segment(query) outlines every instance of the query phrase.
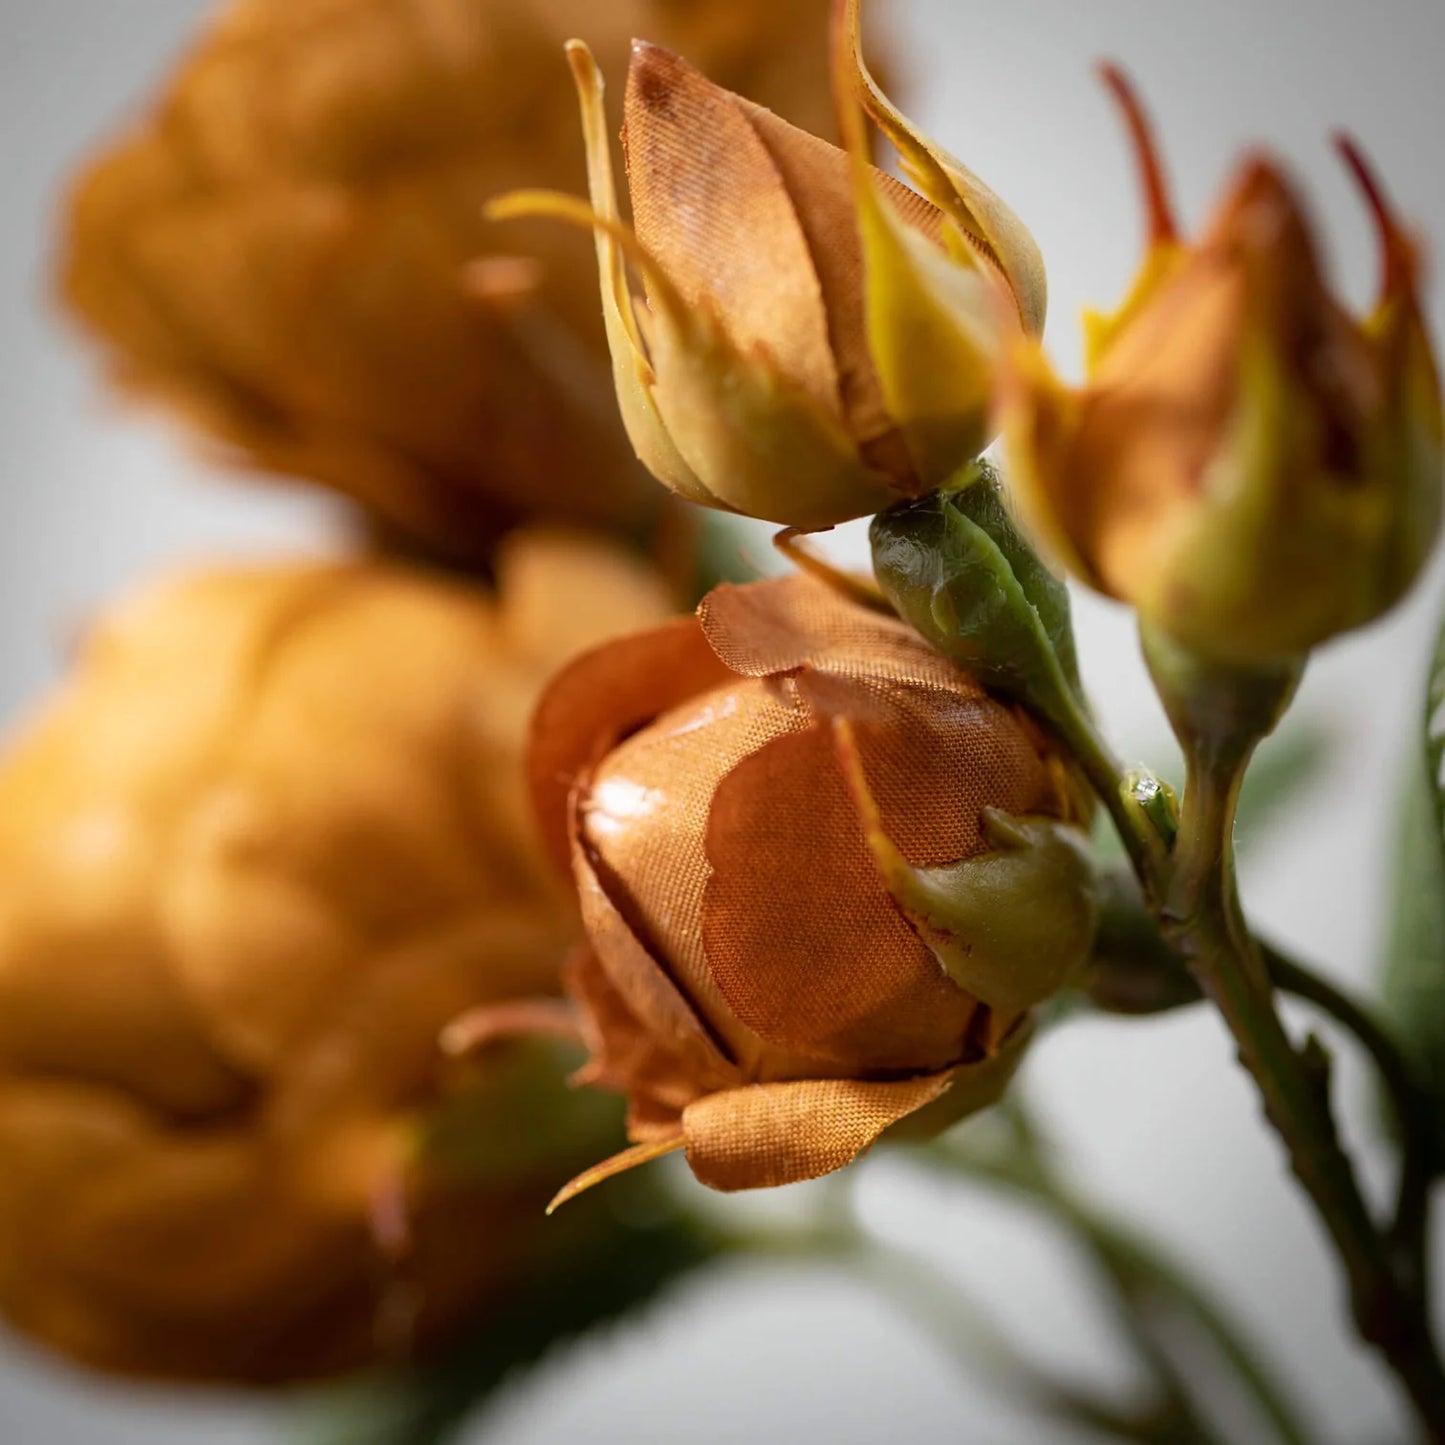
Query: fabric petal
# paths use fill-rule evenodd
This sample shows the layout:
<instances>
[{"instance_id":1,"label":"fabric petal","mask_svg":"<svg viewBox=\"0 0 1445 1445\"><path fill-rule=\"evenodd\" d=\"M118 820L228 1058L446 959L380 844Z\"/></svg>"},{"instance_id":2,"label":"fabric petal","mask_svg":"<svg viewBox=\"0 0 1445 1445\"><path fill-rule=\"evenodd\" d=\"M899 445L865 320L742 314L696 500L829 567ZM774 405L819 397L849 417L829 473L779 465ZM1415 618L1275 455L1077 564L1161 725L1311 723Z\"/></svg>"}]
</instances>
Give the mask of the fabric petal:
<instances>
[{"instance_id":1,"label":"fabric petal","mask_svg":"<svg viewBox=\"0 0 1445 1445\"><path fill-rule=\"evenodd\" d=\"M822 289L795 202L739 98L718 87L680 57L652 44L634 42L626 96L624 139L634 222L638 237L691 307L713 307L730 342L743 354L764 353L824 411L839 407L839 382L830 342Z\"/></svg>"},{"instance_id":2,"label":"fabric petal","mask_svg":"<svg viewBox=\"0 0 1445 1445\"><path fill-rule=\"evenodd\" d=\"M924 681L968 695L984 696L982 687L930 649L919 635L893 615L860 607L813 577L792 575L740 586L723 585L710 592L697 611L701 628L717 657L736 674L760 677L793 671L803 666L876 680Z\"/></svg>"},{"instance_id":3,"label":"fabric petal","mask_svg":"<svg viewBox=\"0 0 1445 1445\"><path fill-rule=\"evenodd\" d=\"M936 1069L964 1057L977 1000L954 985L897 907L868 850L852 799L837 764L831 727L817 725L779 738L738 762L717 790L707 823L707 856L713 870L704 895L702 929L708 969L735 1016L774 1048L830 1064L824 1072ZM763 1077L782 1078L799 1071L794 1060L766 1056ZM955 840L934 838L929 849L952 849ZM926 746L930 735L913 729L909 741ZM946 833L963 833L956 817Z\"/></svg>"},{"instance_id":4,"label":"fabric petal","mask_svg":"<svg viewBox=\"0 0 1445 1445\"><path fill-rule=\"evenodd\" d=\"M545 842L554 860L562 869L570 869L569 799L578 779L621 738L694 695L721 684L732 675L709 646L695 618L680 618L647 632L610 642L582 655L553 680L534 713L528 768L536 814Z\"/></svg>"},{"instance_id":5,"label":"fabric petal","mask_svg":"<svg viewBox=\"0 0 1445 1445\"><path fill-rule=\"evenodd\" d=\"M892 1083L851 1080L806 1080L748 1086L706 1096L687 1106L682 1117L689 1167L702 1184L724 1191L780 1186L824 1175L850 1164L891 1125L946 1095L954 1076L951 1070Z\"/></svg>"}]
</instances>

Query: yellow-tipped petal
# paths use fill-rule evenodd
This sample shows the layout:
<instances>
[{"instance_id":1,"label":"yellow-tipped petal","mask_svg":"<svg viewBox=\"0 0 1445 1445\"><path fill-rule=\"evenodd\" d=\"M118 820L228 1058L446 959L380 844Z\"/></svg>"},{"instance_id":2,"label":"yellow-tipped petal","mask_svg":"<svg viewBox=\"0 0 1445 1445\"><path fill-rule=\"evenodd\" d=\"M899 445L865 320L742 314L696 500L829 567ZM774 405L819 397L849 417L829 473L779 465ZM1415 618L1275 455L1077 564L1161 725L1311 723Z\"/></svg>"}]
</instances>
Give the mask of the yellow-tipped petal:
<instances>
[{"instance_id":1,"label":"yellow-tipped petal","mask_svg":"<svg viewBox=\"0 0 1445 1445\"><path fill-rule=\"evenodd\" d=\"M1109 63L1101 68L1101 75L1120 110L1134 148L1140 183L1145 199L1148 228L1146 257L1124 301L1111 313L1088 309L1083 318L1087 375L1093 376L1112 344L1186 260L1190 251L1180 240L1155 134L1134 86L1120 68Z\"/></svg>"},{"instance_id":2,"label":"yellow-tipped petal","mask_svg":"<svg viewBox=\"0 0 1445 1445\"><path fill-rule=\"evenodd\" d=\"M855 187L865 264L867 338L887 409L902 432L913 463L925 491L940 485L987 446L998 348L992 291L997 283L981 269L954 261L901 221L877 191L866 169L859 167Z\"/></svg>"},{"instance_id":3,"label":"yellow-tipped petal","mask_svg":"<svg viewBox=\"0 0 1445 1445\"><path fill-rule=\"evenodd\" d=\"M593 1187L632 1169L664 1157L686 1147L686 1139L680 1133L675 1136L634 1146L617 1154L577 1176L562 1188L547 1206L546 1212L549 1216L559 1208Z\"/></svg>"},{"instance_id":4,"label":"yellow-tipped petal","mask_svg":"<svg viewBox=\"0 0 1445 1445\"><path fill-rule=\"evenodd\" d=\"M570 40L565 49L579 97L587 160L589 193L595 214L604 224L594 226L605 328L612 360L614 384L625 429L640 460L665 485L689 499L710 506L716 501L681 457L657 411L650 389L653 379L637 320L627 276L604 104L604 81L590 49L580 40Z\"/></svg>"},{"instance_id":5,"label":"yellow-tipped petal","mask_svg":"<svg viewBox=\"0 0 1445 1445\"><path fill-rule=\"evenodd\" d=\"M994 320L996 271L966 249L951 257L898 214L880 190L869 156L865 121L851 79L851 62L846 46L835 44L839 128L849 157L864 273L864 325L869 352L887 414L902 434L917 477L925 491L942 483L987 445L997 349Z\"/></svg>"},{"instance_id":6,"label":"yellow-tipped petal","mask_svg":"<svg viewBox=\"0 0 1445 1445\"><path fill-rule=\"evenodd\" d=\"M835 0L835 41L846 62L846 75L841 78L897 150L905 171L925 197L947 214L978 253L998 269L1011 291L1026 331L1041 335L1046 314L1047 286L1043 258L1030 232L998 196L949 153L924 136L901 114L879 87L862 56L861 25L861 0Z\"/></svg>"},{"instance_id":7,"label":"yellow-tipped petal","mask_svg":"<svg viewBox=\"0 0 1445 1445\"><path fill-rule=\"evenodd\" d=\"M1051 557L1057 567L1102 590L1095 566L1077 547L1069 524L1070 508L1081 501L1067 473L1083 402L1055 374L1042 347L1029 338L1019 338L1007 350L999 390L999 421L1009 461L1010 490L1029 533Z\"/></svg>"}]
</instances>

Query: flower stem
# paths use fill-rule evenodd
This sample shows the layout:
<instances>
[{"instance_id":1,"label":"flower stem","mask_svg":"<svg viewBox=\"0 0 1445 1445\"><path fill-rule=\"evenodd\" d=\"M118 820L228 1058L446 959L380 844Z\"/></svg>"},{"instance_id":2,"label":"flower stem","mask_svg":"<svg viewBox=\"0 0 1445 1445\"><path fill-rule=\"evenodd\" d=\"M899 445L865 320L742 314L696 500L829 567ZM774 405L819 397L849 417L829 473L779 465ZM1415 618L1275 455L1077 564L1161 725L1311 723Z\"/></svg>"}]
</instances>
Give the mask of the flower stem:
<instances>
[{"instance_id":1,"label":"flower stem","mask_svg":"<svg viewBox=\"0 0 1445 1445\"><path fill-rule=\"evenodd\" d=\"M1241 781L1260 732L1181 728L1175 723L1186 752L1188 773L1176 848L1156 895L1163 899L1161 922L1232 1031L1243 1064L1258 1084L1268 1117L1286 1146L1291 1164L1333 1242L1348 1282L1353 1319L1360 1336L1377 1350L1400 1379L1431 1439L1445 1439L1445 1378L1432 1337L1421 1267L1402 1268L1393 1242L1374 1223L1334 1124L1329 1098L1328 1057L1315 1039L1297 1050L1277 1013L1265 959L1244 925L1237 892L1232 849L1233 820Z\"/></svg>"},{"instance_id":2,"label":"flower stem","mask_svg":"<svg viewBox=\"0 0 1445 1445\"><path fill-rule=\"evenodd\" d=\"M1431 1099L1416 1078L1414 1069L1393 1038L1365 1007L1266 942L1259 946L1276 987L1315 1006L1347 1030L1370 1056L1391 1100L1401 1138L1402 1164L1391 1237L1401 1253L1401 1262L1422 1273L1428 1256L1429 1190L1433 1175L1436 1127Z\"/></svg>"}]
</instances>

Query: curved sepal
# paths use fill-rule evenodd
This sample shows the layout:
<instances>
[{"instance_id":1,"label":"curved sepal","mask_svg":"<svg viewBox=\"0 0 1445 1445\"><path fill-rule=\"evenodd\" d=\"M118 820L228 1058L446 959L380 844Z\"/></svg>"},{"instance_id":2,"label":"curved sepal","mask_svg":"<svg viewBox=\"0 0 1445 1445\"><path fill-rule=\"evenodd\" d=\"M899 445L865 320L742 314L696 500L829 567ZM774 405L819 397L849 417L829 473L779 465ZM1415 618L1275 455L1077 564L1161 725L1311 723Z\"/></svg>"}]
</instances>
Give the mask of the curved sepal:
<instances>
[{"instance_id":1,"label":"curved sepal","mask_svg":"<svg viewBox=\"0 0 1445 1445\"><path fill-rule=\"evenodd\" d=\"M949 253L899 216L879 189L871 162L864 119L852 81L852 49L840 46L835 57L840 126L849 156L863 263L867 343L887 410L902 432L915 470L924 487L934 489L986 447L998 361L1000 320L1007 326L1010 305L999 297L1010 294L994 268L968 248L951 247Z\"/></svg>"},{"instance_id":2,"label":"curved sepal","mask_svg":"<svg viewBox=\"0 0 1445 1445\"><path fill-rule=\"evenodd\" d=\"M1098 894L1087 837L1076 828L1049 818L1013 818L995 809L984 810L980 825L993 850L947 866L926 868L909 864L888 836L865 775L850 724L841 719L833 723L838 756L878 869L901 912L958 988L985 1003L1003 1020L1010 1020L1060 991L1077 975L1091 953L1098 922Z\"/></svg>"},{"instance_id":3,"label":"curved sepal","mask_svg":"<svg viewBox=\"0 0 1445 1445\"><path fill-rule=\"evenodd\" d=\"M594 227L604 321L612 360L614 384L625 429L639 458L652 474L681 495L705 505L715 505L715 500L683 459L658 413L650 390L655 378L644 349L626 272L625 258L615 230L620 220L604 106L604 81L591 51L582 41L568 41L566 52L578 94L584 132L590 201L598 217L609 224Z\"/></svg>"},{"instance_id":4,"label":"curved sepal","mask_svg":"<svg viewBox=\"0 0 1445 1445\"><path fill-rule=\"evenodd\" d=\"M1039 559L1008 513L995 474L983 465L972 482L956 490L892 509L874 519L870 534L875 570L880 585L897 612L936 649L974 674L990 688L1026 705L1067 735L1068 721L1078 713L1078 677L1067 590Z\"/></svg>"},{"instance_id":5,"label":"curved sepal","mask_svg":"<svg viewBox=\"0 0 1445 1445\"><path fill-rule=\"evenodd\" d=\"M855 99L898 151L904 171L921 193L948 216L956 230L955 240L996 268L1009 289L1026 332L1041 335L1046 314L1047 286L1042 255L1030 232L998 196L949 153L918 131L884 94L866 65L861 46L861 0L835 0L835 46L840 56L840 108L848 109L845 95ZM958 244L951 249L962 255Z\"/></svg>"}]
</instances>

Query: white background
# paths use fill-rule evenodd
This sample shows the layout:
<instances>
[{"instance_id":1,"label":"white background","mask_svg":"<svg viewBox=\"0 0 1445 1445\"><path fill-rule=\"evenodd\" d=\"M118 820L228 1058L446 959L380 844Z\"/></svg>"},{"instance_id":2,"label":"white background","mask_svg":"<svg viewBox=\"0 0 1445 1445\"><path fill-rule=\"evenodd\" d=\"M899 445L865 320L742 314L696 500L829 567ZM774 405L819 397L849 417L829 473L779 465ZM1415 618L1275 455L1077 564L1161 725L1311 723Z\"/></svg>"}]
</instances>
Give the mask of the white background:
<instances>
[{"instance_id":1,"label":"white background","mask_svg":"<svg viewBox=\"0 0 1445 1445\"><path fill-rule=\"evenodd\" d=\"M1051 341L1065 369L1077 370L1079 307L1118 298L1138 257L1140 213L1118 126L1090 69L1097 56L1119 57L1139 80L1160 123L1184 214L1200 219L1239 149L1260 143L1285 154L1310 188L1347 296L1362 304L1374 277L1369 227L1325 141L1341 123L1362 137L1404 209L1445 249L1444 106L1445 8L1437 0L1187 5L1131 0L1024 0L989 6L953 0L892 0L919 119L1008 197L1035 232L1051 265ZM51 208L66 171L152 84L204 8L200 0L0 0L0 717L7 722L61 665L66 638L91 609L168 558L323 545L331 510L314 496L235 485L190 461L159 427L103 403L82 349L47 309L43 287ZM1375 1370L1347 1344L1332 1270L1216 1023L1202 1011L1160 1023L1073 1023L1035 1052L1026 1087L1090 1191L1209 1271L1310 1405L1321 1438L1347 1445L1404 1438L1404 1426ZM1054 1437L1012 1416L862 1289L813 1271L759 1267L699 1281L643 1322L592 1345L511 1392L483 1434L491 1444L790 1441L853 1445L920 1437L1008 1445ZM1299 707L1330 722L1342 744L1329 779L1256 860L1246 902L1260 923L1342 979L1368 988L1380 949L1390 807L1440 588L1438 574L1398 616L1316 660ZM858 1171L866 1215L888 1236L924 1242L1049 1357L1083 1370L1117 1365L1064 1252L1025 1220L987 1203L926 1190L885 1159ZM274 1414L257 1403L114 1391L0 1344L0 1441L5 1445L255 1443L272 1438ZM1080 599L1080 642L1098 710L1129 751L1148 752L1160 735L1126 619L1106 604ZM1365 1129L1372 1117L1360 1070L1342 1070L1350 1121Z\"/></svg>"}]
</instances>

